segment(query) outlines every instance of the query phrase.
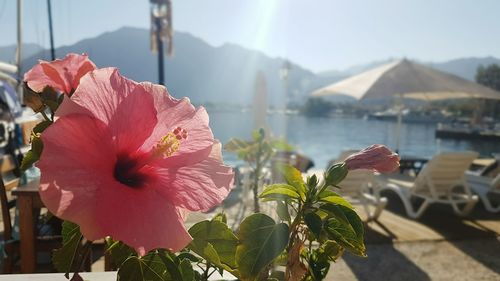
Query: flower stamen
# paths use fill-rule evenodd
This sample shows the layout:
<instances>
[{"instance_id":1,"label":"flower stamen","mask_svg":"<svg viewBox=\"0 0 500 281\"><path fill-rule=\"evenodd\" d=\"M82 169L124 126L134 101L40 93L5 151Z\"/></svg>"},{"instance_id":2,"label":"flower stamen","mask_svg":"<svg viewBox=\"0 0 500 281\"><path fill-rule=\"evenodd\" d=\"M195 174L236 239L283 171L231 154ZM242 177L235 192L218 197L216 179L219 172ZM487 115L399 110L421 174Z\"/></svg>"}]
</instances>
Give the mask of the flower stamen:
<instances>
[{"instance_id":1,"label":"flower stamen","mask_svg":"<svg viewBox=\"0 0 500 281\"><path fill-rule=\"evenodd\" d=\"M187 131L177 126L173 131L162 137L158 143L157 143L153 149L153 154L156 156L163 156L168 157L175 153L175 152L179 150L181 143L181 141L187 139Z\"/></svg>"}]
</instances>

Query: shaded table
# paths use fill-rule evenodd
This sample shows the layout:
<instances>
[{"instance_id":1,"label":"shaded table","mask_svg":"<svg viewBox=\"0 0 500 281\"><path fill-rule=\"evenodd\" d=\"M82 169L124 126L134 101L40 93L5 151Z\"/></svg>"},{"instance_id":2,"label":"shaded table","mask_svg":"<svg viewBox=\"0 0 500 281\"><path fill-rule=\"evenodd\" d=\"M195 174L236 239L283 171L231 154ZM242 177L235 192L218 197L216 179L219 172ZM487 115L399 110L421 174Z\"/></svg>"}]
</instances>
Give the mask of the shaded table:
<instances>
[{"instance_id":1,"label":"shaded table","mask_svg":"<svg viewBox=\"0 0 500 281\"><path fill-rule=\"evenodd\" d=\"M35 231L35 218L38 214L37 210L44 207L39 195L38 190L39 183L35 181L21 187L18 187L12 190L12 195L17 196L17 201L19 213L20 250L21 260L21 273L30 273L35 272L36 268Z\"/></svg>"}]
</instances>

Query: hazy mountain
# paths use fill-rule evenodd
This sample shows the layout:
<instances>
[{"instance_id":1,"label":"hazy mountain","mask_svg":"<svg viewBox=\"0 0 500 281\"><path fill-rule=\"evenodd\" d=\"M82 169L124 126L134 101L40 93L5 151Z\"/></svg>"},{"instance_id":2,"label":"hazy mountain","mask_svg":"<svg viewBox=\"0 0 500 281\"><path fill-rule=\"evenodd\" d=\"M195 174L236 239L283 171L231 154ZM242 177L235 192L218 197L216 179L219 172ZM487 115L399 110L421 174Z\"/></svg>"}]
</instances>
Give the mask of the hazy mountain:
<instances>
[{"instance_id":1,"label":"hazy mountain","mask_svg":"<svg viewBox=\"0 0 500 281\"><path fill-rule=\"evenodd\" d=\"M490 57L478 58L473 57L469 58L462 58L439 63L428 63L428 65L436 69L446 72L451 73L469 80L475 81L475 77L478 67L482 65L487 66L491 64L496 64L500 65L500 59L494 57L488 56Z\"/></svg>"},{"instance_id":2,"label":"hazy mountain","mask_svg":"<svg viewBox=\"0 0 500 281\"><path fill-rule=\"evenodd\" d=\"M175 53L173 57L165 59L165 80L168 88L175 97L188 96L194 103L201 103L250 104L254 93L255 76L258 70L263 71L267 79L268 95L271 104L282 105L284 100L283 82L279 77L279 71L284 61L278 58L271 58L260 52L246 49L236 45L228 44L218 47L211 46L200 39L183 32L176 32L174 38ZM151 53L149 43L149 31L145 29L125 27L113 32L105 33L97 37L83 40L73 45L61 47L56 50L56 55L60 57L69 52L87 53L90 57L99 67L114 66L118 67L123 75L138 81L157 81L157 62L156 55ZM294 96L300 97L306 94L308 87L315 78L315 74L293 63L289 81L289 88L294 90ZM39 58L46 58L48 54L41 52L25 60L24 66L28 68L35 64Z\"/></svg>"},{"instance_id":3,"label":"hazy mountain","mask_svg":"<svg viewBox=\"0 0 500 281\"><path fill-rule=\"evenodd\" d=\"M175 97L189 96L194 103L234 104L245 105L251 104L254 93L256 72L263 71L266 79L270 105L280 106L284 105L284 83L278 75L285 61L280 58L272 58L259 51L251 50L232 44L215 47L188 33L176 32L174 39L175 53L173 57L165 59L165 80L170 91ZM118 30L80 41L70 46L64 46L56 49L56 56L61 57L70 52L87 53L99 67L117 66L123 75L138 81L157 81L157 62L156 55L151 53L149 47L149 30L145 29L124 27ZM330 84L350 76L392 61L394 59L387 59L351 67L344 70L334 70L316 74L298 65L293 63L288 82L289 92L288 101L301 104L313 90ZM500 60L492 57L484 58L466 58L437 63L423 63L435 68L472 80L479 65L500 64ZM49 52L34 44L25 44L24 49L23 71L27 70L40 59L48 59ZM0 61L14 62L15 46L0 47Z\"/></svg>"},{"instance_id":4,"label":"hazy mountain","mask_svg":"<svg viewBox=\"0 0 500 281\"><path fill-rule=\"evenodd\" d=\"M1 61L9 63L15 63L16 45L10 45L8 46L4 46L0 47L0 61ZM22 55L23 59L30 57L44 50L42 47L36 44L30 43L26 43L28 44L23 44Z\"/></svg>"}]
</instances>

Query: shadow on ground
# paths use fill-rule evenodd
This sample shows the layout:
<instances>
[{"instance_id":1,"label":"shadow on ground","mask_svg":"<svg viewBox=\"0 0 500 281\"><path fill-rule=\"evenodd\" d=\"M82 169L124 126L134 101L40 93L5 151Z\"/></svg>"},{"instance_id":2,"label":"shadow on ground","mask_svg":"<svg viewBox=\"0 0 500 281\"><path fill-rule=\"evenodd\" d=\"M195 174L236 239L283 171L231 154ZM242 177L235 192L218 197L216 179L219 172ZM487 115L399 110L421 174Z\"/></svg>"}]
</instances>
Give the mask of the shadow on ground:
<instances>
[{"instance_id":1,"label":"shadow on ground","mask_svg":"<svg viewBox=\"0 0 500 281\"><path fill-rule=\"evenodd\" d=\"M492 259L491 257L500 254L500 242L498 239L499 234L482 224L481 221L500 221L500 215L487 212L481 204L477 205L472 213L467 217L460 217L454 214L450 206L441 204L435 204L430 206L426 212L418 221L442 235L445 240L464 253L493 271L500 274L500 263L499 259ZM386 209L400 216L407 217L402 203L399 197L394 193L390 191L385 191L382 195L388 198L389 203ZM482 241L488 241L487 247L479 247ZM464 240L473 241L475 243L463 243Z\"/></svg>"},{"instance_id":2,"label":"shadow on ground","mask_svg":"<svg viewBox=\"0 0 500 281\"><path fill-rule=\"evenodd\" d=\"M394 247L390 238L386 236L382 235L365 225L365 235L367 243L367 258L361 258L347 253L342 257L345 262L359 281L369 280L372 281L396 281L423 280L421 281L431 280L427 273L425 272Z\"/></svg>"}]
</instances>

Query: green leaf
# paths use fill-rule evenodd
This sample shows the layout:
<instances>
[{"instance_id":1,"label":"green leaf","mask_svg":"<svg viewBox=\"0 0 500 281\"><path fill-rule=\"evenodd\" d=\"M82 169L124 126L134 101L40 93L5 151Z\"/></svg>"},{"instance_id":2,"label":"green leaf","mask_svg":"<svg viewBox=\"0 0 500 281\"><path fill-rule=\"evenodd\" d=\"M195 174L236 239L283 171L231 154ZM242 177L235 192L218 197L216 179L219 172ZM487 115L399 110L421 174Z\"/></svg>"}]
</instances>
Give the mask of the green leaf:
<instances>
[{"instance_id":1,"label":"green leaf","mask_svg":"<svg viewBox=\"0 0 500 281\"><path fill-rule=\"evenodd\" d=\"M290 144L284 139L279 138L277 139L272 139L270 142L271 147L276 150L281 151L287 152L291 152L296 150L294 146Z\"/></svg>"},{"instance_id":2,"label":"green leaf","mask_svg":"<svg viewBox=\"0 0 500 281\"><path fill-rule=\"evenodd\" d=\"M192 278L194 278L194 272L192 275L188 274L187 278L191 277L191 279L186 280L183 278L183 274L181 272L179 259L173 254L165 250L158 250L157 253L161 260L165 266L166 269L173 280L186 281L192 281Z\"/></svg>"},{"instance_id":3,"label":"green leaf","mask_svg":"<svg viewBox=\"0 0 500 281\"><path fill-rule=\"evenodd\" d=\"M324 202L336 204L344 206L350 209L354 209L350 202L343 198L338 194L330 190L326 189L325 190L321 192L318 196L319 201Z\"/></svg>"},{"instance_id":4,"label":"green leaf","mask_svg":"<svg viewBox=\"0 0 500 281\"><path fill-rule=\"evenodd\" d=\"M323 227L323 223L320 217L316 213L310 212L311 213L306 213L305 217L304 215L304 220L310 231L317 237L319 237L322 229Z\"/></svg>"},{"instance_id":5,"label":"green leaf","mask_svg":"<svg viewBox=\"0 0 500 281\"><path fill-rule=\"evenodd\" d=\"M39 160L40 156L35 154L32 150L29 150L24 156L20 167L21 171L25 171L28 169L35 163Z\"/></svg>"},{"instance_id":6,"label":"green leaf","mask_svg":"<svg viewBox=\"0 0 500 281\"><path fill-rule=\"evenodd\" d=\"M31 145L31 149L27 152L23 158L20 169L24 171L29 168L36 162L38 161L41 155L43 148L43 143L40 137L34 136L32 138Z\"/></svg>"},{"instance_id":7,"label":"green leaf","mask_svg":"<svg viewBox=\"0 0 500 281\"><path fill-rule=\"evenodd\" d=\"M120 241L116 241L114 240L110 237L106 237L105 241L106 243L106 250L110 255L113 262L118 268L130 257L133 256L137 256L137 254L135 250L131 248L127 245Z\"/></svg>"},{"instance_id":8,"label":"green leaf","mask_svg":"<svg viewBox=\"0 0 500 281\"><path fill-rule=\"evenodd\" d=\"M280 219L284 221L291 222L291 218L289 212L289 210L286 203L283 202L278 200L277 202L276 200L277 206L277 207L276 211Z\"/></svg>"},{"instance_id":9,"label":"green leaf","mask_svg":"<svg viewBox=\"0 0 500 281\"><path fill-rule=\"evenodd\" d=\"M314 173L313 175L307 178L307 186L311 189L312 189L316 188L319 182L316 175Z\"/></svg>"},{"instance_id":10,"label":"green leaf","mask_svg":"<svg viewBox=\"0 0 500 281\"><path fill-rule=\"evenodd\" d=\"M274 184L272 185L266 186L264 190L259 196L260 198L267 199L283 200L286 199L299 199L300 197L299 193L295 187L287 184Z\"/></svg>"},{"instance_id":11,"label":"green leaf","mask_svg":"<svg viewBox=\"0 0 500 281\"><path fill-rule=\"evenodd\" d=\"M52 259L54 266L59 272L64 272L67 279L69 279L69 271L77 271L77 264L74 263L78 260L79 250L81 247L81 242L83 237L80 231L79 226L75 224L68 221L64 221L62 225L62 230L63 244L62 248L55 250L53 254Z\"/></svg>"},{"instance_id":12,"label":"green leaf","mask_svg":"<svg viewBox=\"0 0 500 281\"><path fill-rule=\"evenodd\" d=\"M308 269L311 274L312 279L307 279L310 280L324 280L329 270L330 266L330 262L326 260L319 260L318 257L313 255L313 256L309 261L309 269Z\"/></svg>"},{"instance_id":13,"label":"green leaf","mask_svg":"<svg viewBox=\"0 0 500 281\"><path fill-rule=\"evenodd\" d=\"M324 176L325 180L325 184L328 186L336 186L347 176L348 172L347 166L342 162L343 163L338 163L333 165L327 169Z\"/></svg>"},{"instance_id":14,"label":"green leaf","mask_svg":"<svg viewBox=\"0 0 500 281\"><path fill-rule=\"evenodd\" d=\"M190 261L187 259L183 259L185 260L182 260L179 266L180 272L182 276L182 280L184 281L188 281L195 280L195 274Z\"/></svg>"},{"instance_id":15,"label":"green leaf","mask_svg":"<svg viewBox=\"0 0 500 281\"><path fill-rule=\"evenodd\" d=\"M285 248L288 242L289 232L288 226L283 223L276 224L273 219L261 213L257 213L245 218L240 225L237 235L240 241L236 251L236 261L240 275L241 280L255 280L264 268L268 266Z\"/></svg>"},{"instance_id":16,"label":"green leaf","mask_svg":"<svg viewBox=\"0 0 500 281\"><path fill-rule=\"evenodd\" d=\"M227 224L227 217L225 213L219 213L215 215L213 219L212 217L212 221L219 221L225 224Z\"/></svg>"},{"instance_id":17,"label":"green leaf","mask_svg":"<svg viewBox=\"0 0 500 281\"><path fill-rule=\"evenodd\" d=\"M39 123L33 128L33 132L35 135L41 133L53 123L54 122L46 120Z\"/></svg>"},{"instance_id":18,"label":"green leaf","mask_svg":"<svg viewBox=\"0 0 500 281\"><path fill-rule=\"evenodd\" d=\"M262 128L258 129L260 130L254 130L252 133L252 139L256 142L258 142L264 139L265 137L265 130Z\"/></svg>"},{"instance_id":19,"label":"green leaf","mask_svg":"<svg viewBox=\"0 0 500 281\"><path fill-rule=\"evenodd\" d=\"M236 153L239 159L242 159L246 161L251 161L249 162L255 161L257 152L259 148L259 143L258 143L251 141L247 141L239 139L233 138L224 146L224 149L230 152Z\"/></svg>"},{"instance_id":20,"label":"green leaf","mask_svg":"<svg viewBox=\"0 0 500 281\"><path fill-rule=\"evenodd\" d=\"M193 239L189 246L190 249L204 258L208 261L216 265L230 270L236 268L235 258L236 248L238 242L237 238L228 226L224 223L218 220L214 220L210 221L203 221L194 225L188 230Z\"/></svg>"},{"instance_id":21,"label":"green leaf","mask_svg":"<svg viewBox=\"0 0 500 281\"><path fill-rule=\"evenodd\" d=\"M331 239L335 241L353 253L360 256L366 256L366 250L364 242L364 231L363 224L356 212L344 206L331 204L325 204L319 207L321 210L326 212L329 216L325 225L325 230Z\"/></svg>"},{"instance_id":22,"label":"green leaf","mask_svg":"<svg viewBox=\"0 0 500 281\"><path fill-rule=\"evenodd\" d=\"M247 142L247 141L236 138L232 138L224 145L224 149L231 152L238 152L246 149L253 144L251 143L253 142Z\"/></svg>"},{"instance_id":23,"label":"green leaf","mask_svg":"<svg viewBox=\"0 0 500 281\"><path fill-rule=\"evenodd\" d=\"M296 190L299 194L301 199L304 201L305 199L306 186L303 180L301 172L295 168L289 165L279 165L277 168L282 174L288 184L296 188Z\"/></svg>"},{"instance_id":24,"label":"green leaf","mask_svg":"<svg viewBox=\"0 0 500 281\"><path fill-rule=\"evenodd\" d=\"M188 248L209 262L213 264L218 267L222 268L227 271L232 273L233 275L237 276L237 272L234 269L227 265L221 262L218 254L213 245L204 241L194 240L188 245Z\"/></svg>"},{"instance_id":25,"label":"green leaf","mask_svg":"<svg viewBox=\"0 0 500 281\"><path fill-rule=\"evenodd\" d=\"M322 244L318 250L318 260L332 261L336 261L342 254L343 253L343 249L339 244L334 241L330 240L327 240Z\"/></svg>"},{"instance_id":26,"label":"green leaf","mask_svg":"<svg viewBox=\"0 0 500 281\"><path fill-rule=\"evenodd\" d=\"M117 281L148 281L152 280L165 281L176 280L171 278L167 270L165 265L158 254L154 252L152 252L143 257L132 256L127 259L121 266L118 271L117 276Z\"/></svg>"},{"instance_id":27,"label":"green leaf","mask_svg":"<svg viewBox=\"0 0 500 281\"><path fill-rule=\"evenodd\" d=\"M162 281L170 280L181 281L195 281L195 273L192 267L189 259L181 259L167 250L160 249L149 252L145 257L139 257L134 255L127 258L119 268L118 273L118 280L135 281L157 280Z\"/></svg>"},{"instance_id":28,"label":"green leaf","mask_svg":"<svg viewBox=\"0 0 500 281\"><path fill-rule=\"evenodd\" d=\"M202 261L202 259L188 252L182 252L178 254L178 258L181 260L183 260L185 259L190 261L191 262L197 263Z\"/></svg>"}]
</instances>

